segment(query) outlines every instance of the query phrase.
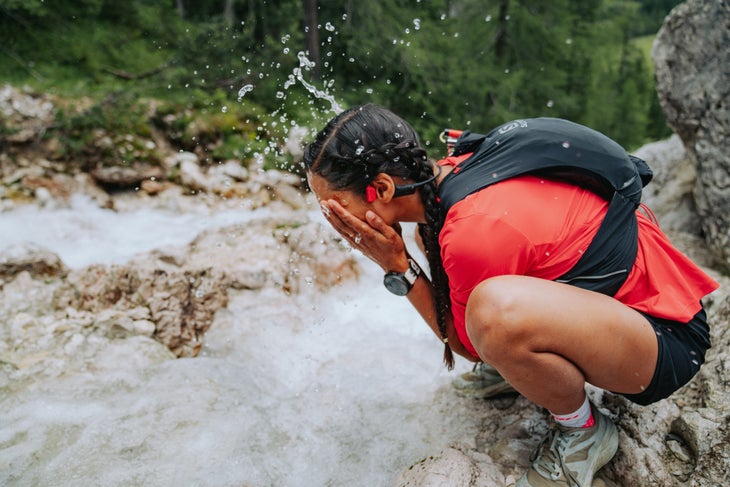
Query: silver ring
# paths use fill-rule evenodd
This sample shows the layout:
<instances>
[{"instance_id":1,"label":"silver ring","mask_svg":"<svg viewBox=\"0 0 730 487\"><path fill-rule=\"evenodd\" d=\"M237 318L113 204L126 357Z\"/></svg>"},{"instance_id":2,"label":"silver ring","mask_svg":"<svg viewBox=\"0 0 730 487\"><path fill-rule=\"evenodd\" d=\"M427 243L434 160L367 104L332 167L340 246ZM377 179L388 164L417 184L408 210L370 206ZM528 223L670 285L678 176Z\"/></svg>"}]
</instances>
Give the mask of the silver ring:
<instances>
[{"instance_id":1,"label":"silver ring","mask_svg":"<svg viewBox=\"0 0 730 487\"><path fill-rule=\"evenodd\" d=\"M358 233L354 238L354 242L359 245L362 239L360 234Z\"/></svg>"}]
</instances>

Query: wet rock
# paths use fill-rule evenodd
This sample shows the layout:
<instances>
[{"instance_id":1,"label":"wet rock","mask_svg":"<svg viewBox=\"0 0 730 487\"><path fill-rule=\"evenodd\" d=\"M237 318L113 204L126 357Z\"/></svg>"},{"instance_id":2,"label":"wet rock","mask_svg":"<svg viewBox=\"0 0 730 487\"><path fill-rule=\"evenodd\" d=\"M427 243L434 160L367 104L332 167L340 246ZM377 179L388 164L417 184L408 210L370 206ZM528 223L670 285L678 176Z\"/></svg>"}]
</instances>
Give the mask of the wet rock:
<instances>
[{"instance_id":1,"label":"wet rock","mask_svg":"<svg viewBox=\"0 0 730 487\"><path fill-rule=\"evenodd\" d=\"M475 457L479 457L479 464L483 465L492 463L487 456L472 452L468 454L464 453L459 446L453 446L446 449L436 456L427 458L416 464L400 475L396 482L397 487L441 487L446 485L461 486L488 486L505 485L505 480L497 468L483 469L475 462Z\"/></svg>"},{"instance_id":2,"label":"wet rock","mask_svg":"<svg viewBox=\"0 0 730 487\"><path fill-rule=\"evenodd\" d=\"M303 292L308 289L322 291L358 275L358 268L353 256L344 249L338 236L329 228L319 223L309 222L306 217L293 218L265 219L203 232L191 243L189 253L183 261L177 253L177 265L192 268L209 265L224 272L231 286L235 289L257 290L266 287L278 288L290 293Z\"/></svg>"},{"instance_id":3,"label":"wet rock","mask_svg":"<svg viewBox=\"0 0 730 487\"><path fill-rule=\"evenodd\" d=\"M18 90L10 85L2 85L0 89L0 113L11 133L2 136L6 141L16 144L23 144L40 138L44 130L53 120L56 110L51 100L45 96L38 96Z\"/></svg>"},{"instance_id":4,"label":"wet rock","mask_svg":"<svg viewBox=\"0 0 730 487\"><path fill-rule=\"evenodd\" d=\"M249 170L238 161L229 160L219 164L211 166L209 170L209 175L223 182L222 185L232 181L245 182L249 177Z\"/></svg>"},{"instance_id":5,"label":"wet rock","mask_svg":"<svg viewBox=\"0 0 730 487\"><path fill-rule=\"evenodd\" d=\"M146 180L158 180L164 178L164 173L160 167L141 163L134 163L128 166L103 166L95 168L90 172L91 177L99 184L106 187L123 188L138 188L141 183Z\"/></svg>"},{"instance_id":6,"label":"wet rock","mask_svg":"<svg viewBox=\"0 0 730 487\"><path fill-rule=\"evenodd\" d=\"M727 26L730 21L730 7L726 1L689 0L674 9L666 19L656 38L652 52L657 82L657 89L668 123L681 138L697 171L695 199L703 230L711 247L724 261L726 268L730 268L730 167L730 155L726 149L730 144L730 110L728 95L728 80L730 76L730 30Z\"/></svg>"},{"instance_id":7,"label":"wet rock","mask_svg":"<svg viewBox=\"0 0 730 487\"><path fill-rule=\"evenodd\" d=\"M0 254L0 280L9 280L13 278L21 272L27 272L33 277L60 277L64 276L68 273L68 269L57 255L45 248L39 245L31 243L21 243L6 248Z\"/></svg>"},{"instance_id":8,"label":"wet rock","mask_svg":"<svg viewBox=\"0 0 730 487\"><path fill-rule=\"evenodd\" d=\"M179 182L183 185L194 190L207 191L210 189L210 183L197 162L197 157L193 153L191 157L186 154L186 157L180 158L179 165Z\"/></svg>"},{"instance_id":9,"label":"wet rock","mask_svg":"<svg viewBox=\"0 0 730 487\"><path fill-rule=\"evenodd\" d=\"M133 264L128 266L95 266L71 273L54 297L54 306L58 309L70 308L100 314L96 324L106 336L117 337L150 332L147 324L128 315L128 310L133 310L134 317L140 317L139 307L149 308L149 321L153 323L155 338L166 346L178 357L192 357L199 353L205 331L210 327L216 311L227 304L227 281L222 273L211 269L181 270L169 270L144 264L138 267Z\"/></svg>"}]
</instances>

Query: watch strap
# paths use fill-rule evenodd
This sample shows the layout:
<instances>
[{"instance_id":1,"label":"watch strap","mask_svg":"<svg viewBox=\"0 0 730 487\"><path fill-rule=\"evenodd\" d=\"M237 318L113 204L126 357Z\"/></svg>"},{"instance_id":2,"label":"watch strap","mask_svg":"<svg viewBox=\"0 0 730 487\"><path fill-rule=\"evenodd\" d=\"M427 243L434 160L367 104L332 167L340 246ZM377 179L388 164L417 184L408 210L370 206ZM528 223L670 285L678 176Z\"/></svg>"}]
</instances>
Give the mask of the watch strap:
<instances>
[{"instance_id":1,"label":"watch strap","mask_svg":"<svg viewBox=\"0 0 730 487\"><path fill-rule=\"evenodd\" d=\"M421 270L417 263L412 259L408 258L409 268L402 274L411 287L413 286L421 273Z\"/></svg>"}]
</instances>

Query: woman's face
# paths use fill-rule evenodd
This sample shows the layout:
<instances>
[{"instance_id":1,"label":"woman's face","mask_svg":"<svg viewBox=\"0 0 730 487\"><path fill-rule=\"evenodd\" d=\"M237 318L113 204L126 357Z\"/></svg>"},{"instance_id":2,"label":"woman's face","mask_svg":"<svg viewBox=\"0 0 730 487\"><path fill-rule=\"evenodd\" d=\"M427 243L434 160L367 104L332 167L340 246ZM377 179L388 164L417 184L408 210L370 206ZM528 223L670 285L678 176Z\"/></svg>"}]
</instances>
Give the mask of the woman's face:
<instances>
[{"instance_id":1,"label":"woman's face","mask_svg":"<svg viewBox=\"0 0 730 487\"><path fill-rule=\"evenodd\" d=\"M347 190L333 190L327 180L317 174L309 173L307 176L310 187L320 203L323 212L328 211L326 203L330 200L334 200L354 216L361 220L365 221L365 213L369 210L373 209L372 205L368 203L363 196Z\"/></svg>"}]
</instances>

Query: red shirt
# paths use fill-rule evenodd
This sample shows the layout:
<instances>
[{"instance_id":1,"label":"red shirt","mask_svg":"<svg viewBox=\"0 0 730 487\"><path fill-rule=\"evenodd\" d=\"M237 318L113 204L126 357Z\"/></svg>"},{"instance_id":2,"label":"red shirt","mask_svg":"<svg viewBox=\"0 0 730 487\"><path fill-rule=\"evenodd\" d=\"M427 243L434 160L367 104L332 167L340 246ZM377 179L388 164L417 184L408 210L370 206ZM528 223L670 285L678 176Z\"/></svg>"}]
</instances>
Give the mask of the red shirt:
<instances>
[{"instance_id":1,"label":"red shirt","mask_svg":"<svg viewBox=\"0 0 730 487\"><path fill-rule=\"evenodd\" d=\"M472 290L482 281L497 275L524 275L553 280L561 276L573 267L592 240L605 214L608 203L592 192L568 183L548 180L532 176L521 176L492 185L469 196L453 205L448 214L439 237L444 268L449 278L454 325L461 342L476 357L476 352L467 335L465 327L465 308ZM700 299L719 285L672 245L662 231L642 213L637 211L639 237L637 257L628 278L614 297L628 306L656 317L687 322L701 309ZM443 159L440 164L456 165L467 157Z\"/></svg>"}]
</instances>

